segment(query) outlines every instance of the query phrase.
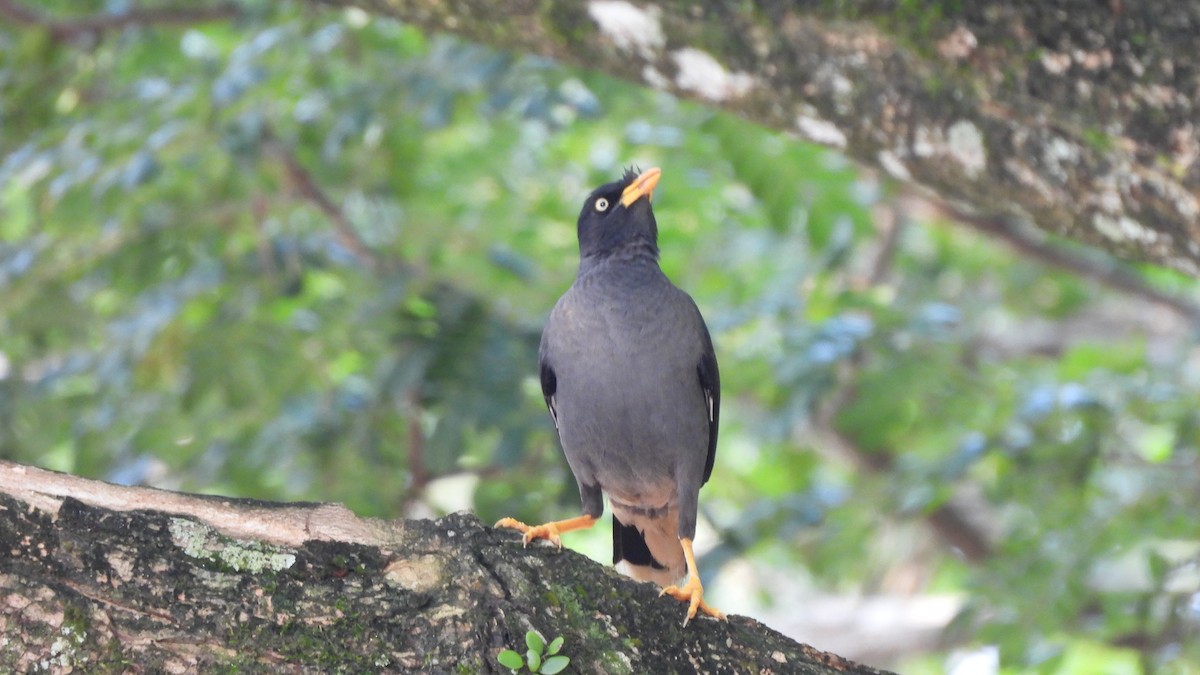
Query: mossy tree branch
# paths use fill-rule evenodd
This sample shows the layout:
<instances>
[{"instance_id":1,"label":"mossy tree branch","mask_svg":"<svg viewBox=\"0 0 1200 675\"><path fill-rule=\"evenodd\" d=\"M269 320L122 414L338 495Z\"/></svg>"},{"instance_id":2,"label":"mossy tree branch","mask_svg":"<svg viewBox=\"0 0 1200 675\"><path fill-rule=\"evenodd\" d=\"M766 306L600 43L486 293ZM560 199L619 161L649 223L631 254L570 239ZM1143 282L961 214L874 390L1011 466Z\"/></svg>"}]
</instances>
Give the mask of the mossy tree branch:
<instances>
[{"instance_id":1,"label":"mossy tree branch","mask_svg":"<svg viewBox=\"0 0 1200 675\"><path fill-rule=\"evenodd\" d=\"M494 658L503 648L523 648L525 631L535 628L548 638L561 635L576 672L878 673L795 642L743 616L724 622L700 619L682 628L680 602L658 597L656 587L632 581L576 553L541 545L523 548L512 532L493 530L466 513L433 521L360 519L341 506L326 504L276 504L117 486L0 461L0 659L2 672L85 670L89 672L188 672L233 669L242 672L506 672Z\"/></svg>"}]
</instances>

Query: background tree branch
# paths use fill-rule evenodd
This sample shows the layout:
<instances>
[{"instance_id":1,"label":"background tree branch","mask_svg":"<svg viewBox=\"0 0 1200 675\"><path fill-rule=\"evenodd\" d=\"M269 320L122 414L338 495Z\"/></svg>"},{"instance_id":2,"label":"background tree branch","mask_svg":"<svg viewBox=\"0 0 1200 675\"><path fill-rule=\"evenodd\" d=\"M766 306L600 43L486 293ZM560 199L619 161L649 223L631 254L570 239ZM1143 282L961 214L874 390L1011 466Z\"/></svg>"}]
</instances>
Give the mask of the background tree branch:
<instances>
[{"instance_id":1,"label":"background tree branch","mask_svg":"<svg viewBox=\"0 0 1200 675\"><path fill-rule=\"evenodd\" d=\"M133 26L160 25L189 25L208 21L232 19L242 15L243 9L236 3L220 3L205 7L131 8L123 12L99 14L75 18L58 18L45 14L26 4L12 0L0 0L0 17L17 24L45 28L56 40L67 42L86 37L94 37Z\"/></svg>"},{"instance_id":2,"label":"background tree branch","mask_svg":"<svg viewBox=\"0 0 1200 675\"><path fill-rule=\"evenodd\" d=\"M957 8L861 0L835 3L634 3L623 1L495 3L479 0L454 3L321 0L329 4L359 7L434 31L450 32L499 48L534 53L605 72L736 113L753 121L834 147L901 180L929 188L958 211L1028 221L1045 230L1108 249L1130 259L1157 263L1195 276L1200 273L1200 136L1193 121L1200 117L1200 69L1192 42L1200 27L1200 9L1195 4L1156 0L1140 3L1096 3L1065 9L1043 2L975 2Z\"/></svg>"}]
</instances>

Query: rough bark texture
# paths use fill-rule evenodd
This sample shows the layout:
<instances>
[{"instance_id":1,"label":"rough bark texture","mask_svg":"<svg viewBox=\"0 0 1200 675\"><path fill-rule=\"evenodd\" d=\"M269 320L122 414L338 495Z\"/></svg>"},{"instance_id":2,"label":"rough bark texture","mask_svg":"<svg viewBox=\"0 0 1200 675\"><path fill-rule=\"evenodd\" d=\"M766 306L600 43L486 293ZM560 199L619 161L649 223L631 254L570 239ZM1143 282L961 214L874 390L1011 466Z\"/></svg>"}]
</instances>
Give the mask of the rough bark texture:
<instances>
[{"instance_id":1,"label":"rough bark texture","mask_svg":"<svg viewBox=\"0 0 1200 675\"><path fill-rule=\"evenodd\" d=\"M377 521L358 518L340 506L325 504L275 504L121 487L0 461L0 672L198 672L508 672L494 658L505 647L524 652L524 633L533 627L548 638L562 635L573 673L878 673L795 642L745 617L733 617L727 622L700 620L681 627L683 605L576 553L541 545L523 548L514 532L493 530L466 513L432 521Z\"/></svg>"},{"instance_id":2,"label":"rough bark texture","mask_svg":"<svg viewBox=\"0 0 1200 675\"><path fill-rule=\"evenodd\" d=\"M358 6L432 30L450 32L504 49L534 53L602 71L729 110L751 120L833 146L906 182L929 188L957 208L978 214L1026 219L1049 231L1107 248L1126 258L1159 263L1195 276L1200 274L1200 164L1200 54L1194 43L1200 31L1200 2L1172 0L1049 3L1043 0L940 2L869 0L805 2L699 0L690 2L426 0L321 0L330 4Z\"/></svg>"}]
</instances>

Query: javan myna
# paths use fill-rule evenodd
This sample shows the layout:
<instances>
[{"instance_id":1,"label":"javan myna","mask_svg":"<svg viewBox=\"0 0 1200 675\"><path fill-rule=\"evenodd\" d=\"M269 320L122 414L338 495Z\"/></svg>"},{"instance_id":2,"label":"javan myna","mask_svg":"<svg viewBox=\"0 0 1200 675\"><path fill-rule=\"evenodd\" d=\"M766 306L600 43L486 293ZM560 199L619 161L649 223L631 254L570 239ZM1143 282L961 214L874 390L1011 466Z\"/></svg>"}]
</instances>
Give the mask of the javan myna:
<instances>
[{"instance_id":1,"label":"javan myna","mask_svg":"<svg viewBox=\"0 0 1200 675\"><path fill-rule=\"evenodd\" d=\"M591 527L603 513L603 495L607 495L613 508L613 564L624 562L631 577L658 582L664 593L689 603L685 624L699 612L723 619L724 615L705 603L693 551L699 489L712 473L717 441L720 399L718 368L709 331L692 297L672 284L659 267L656 223L650 199L662 171L655 167L639 174L628 170L620 180L596 188L585 201L577 222L580 262L576 280L551 311L541 339L539 358L541 389L581 495L583 516L532 527L508 517L496 524L523 531L525 543L541 537L561 546L560 533Z\"/></svg>"}]
</instances>

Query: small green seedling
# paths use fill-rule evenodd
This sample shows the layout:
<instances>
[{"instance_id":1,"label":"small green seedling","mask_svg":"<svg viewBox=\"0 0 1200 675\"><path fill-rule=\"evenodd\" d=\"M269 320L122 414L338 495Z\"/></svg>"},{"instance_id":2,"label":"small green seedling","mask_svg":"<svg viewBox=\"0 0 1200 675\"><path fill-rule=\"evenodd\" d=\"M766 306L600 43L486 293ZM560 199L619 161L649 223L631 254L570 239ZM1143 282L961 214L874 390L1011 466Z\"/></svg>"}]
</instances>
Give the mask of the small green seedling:
<instances>
[{"instance_id":1,"label":"small green seedling","mask_svg":"<svg viewBox=\"0 0 1200 675\"><path fill-rule=\"evenodd\" d=\"M550 644L546 645L543 636L535 630L530 630L526 633L525 640L528 648L524 658L517 652L511 649L504 650L498 654L497 659L501 665L515 673L527 667L529 672L544 675L554 675L563 671L571 661L567 656L557 654L563 644L563 640L561 636L555 638Z\"/></svg>"}]
</instances>

